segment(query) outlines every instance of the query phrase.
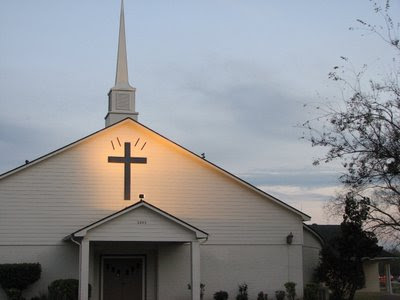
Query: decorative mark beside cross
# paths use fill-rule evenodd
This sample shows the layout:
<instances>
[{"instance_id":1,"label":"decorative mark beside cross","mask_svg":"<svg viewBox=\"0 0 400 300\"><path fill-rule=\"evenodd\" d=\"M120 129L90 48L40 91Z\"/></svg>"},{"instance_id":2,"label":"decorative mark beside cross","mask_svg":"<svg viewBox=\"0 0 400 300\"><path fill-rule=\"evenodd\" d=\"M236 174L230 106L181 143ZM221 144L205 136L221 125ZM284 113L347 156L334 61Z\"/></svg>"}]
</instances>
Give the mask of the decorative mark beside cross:
<instances>
[{"instance_id":1,"label":"decorative mark beside cross","mask_svg":"<svg viewBox=\"0 0 400 300\"><path fill-rule=\"evenodd\" d=\"M132 163L141 164L147 164L147 158L145 157L131 157L131 143L127 142L124 143L125 149L124 156L122 157L110 156L108 158L108 162L111 163L124 163L124 200L130 200L131 198L131 190L130 192L131 184L131 165Z\"/></svg>"}]
</instances>

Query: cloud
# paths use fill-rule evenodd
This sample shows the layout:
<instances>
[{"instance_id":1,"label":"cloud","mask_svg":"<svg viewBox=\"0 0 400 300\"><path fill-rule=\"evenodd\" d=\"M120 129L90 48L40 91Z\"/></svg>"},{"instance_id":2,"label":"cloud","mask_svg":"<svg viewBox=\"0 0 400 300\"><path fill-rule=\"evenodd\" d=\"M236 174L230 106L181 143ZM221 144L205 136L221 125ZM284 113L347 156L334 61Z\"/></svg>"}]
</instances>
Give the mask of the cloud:
<instances>
[{"instance_id":1,"label":"cloud","mask_svg":"<svg viewBox=\"0 0 400 300\"><path fill-rule=\"evenodd\" d=\"M316 187L321 187L333 184L338 184L338 177L340 173L334 169L323 167L316 168L311 166L298 169L299 168L284 166L280 168L262 168L254 169L244 173L239 176L254 184L262 186L264 185L301 186L305 188Z\"/></svg>"},{"instance_id":2,"label":"cloud","mask_svg":"<svg viewBox=\"0 0 400 300\"><path fill-rule=\"evenodd\" d=\"M328 211L325 208L326 203L336 194L341 190L341 186L310 187L287 185L262 185L264 186L259 186L259 188L296 208L311 216L311 221L308 223L327 224L337 224L341 222L341 216L333 215Z\"/></svg>"},{"instance_id":3,"label":"cloud","mask_svg":"<svg viewBox=\"0 0 400 300\"><path fill-rule=\"evenodd\" d=\"M84 136L77 130L73 130L74 124L70 124L66 126L62 123L57 126L47 126L49 123L35 123L39 120L24 120L24 122L17 120L14 121L2 119L0 122L0 147L2 154L0 158L0 174L19 166L27 160L31 161L50 152L62 147Z\"/></svg>"},{"instance_id":4,"label":"cloud","mask_svg":"<svg viewBox=\"0 0 400 300\"><path fill-rule=\"evenodd\" d=\"M310 146L300 140L301 132L295 125L306 119L307 113L302 107L302 103L306 102L308 95L294 87L287 79L277 76L274 71L257 64L254 60L226 59L218 57L203 61L200 65L181 66L163 71L162 67L153 85L161 88L154 90L149 88L141 92L143 112L147 124L188 147L196 152L206 152L211 160L243 171L256 165L269 164L278 160L285 164L305 149L310 153ZM165 84L166 73L168 73L169 84ZM302 157L295 160L306 163ZM311 164L313 158L309 158L307 163Z\"/></svg>"}]
</instances>

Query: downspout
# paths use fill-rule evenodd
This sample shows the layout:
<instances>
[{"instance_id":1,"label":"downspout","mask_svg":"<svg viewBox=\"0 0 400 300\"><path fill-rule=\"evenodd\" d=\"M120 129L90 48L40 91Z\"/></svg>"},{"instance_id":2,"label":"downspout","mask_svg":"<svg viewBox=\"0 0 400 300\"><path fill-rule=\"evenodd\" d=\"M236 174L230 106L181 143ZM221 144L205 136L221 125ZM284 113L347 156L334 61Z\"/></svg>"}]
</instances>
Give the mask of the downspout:
<instances>
[{"instance_id":1,"label":"downspout","mask_svg":"<svg viewBox=\"0 0 400 300\"><path fill-rule=\"evenodd\" d=\"M74 237L75 236L71 235L71 241L78 245L80 248L81 245L78 241L74 240Z\"/></svg>"}]
</instances>

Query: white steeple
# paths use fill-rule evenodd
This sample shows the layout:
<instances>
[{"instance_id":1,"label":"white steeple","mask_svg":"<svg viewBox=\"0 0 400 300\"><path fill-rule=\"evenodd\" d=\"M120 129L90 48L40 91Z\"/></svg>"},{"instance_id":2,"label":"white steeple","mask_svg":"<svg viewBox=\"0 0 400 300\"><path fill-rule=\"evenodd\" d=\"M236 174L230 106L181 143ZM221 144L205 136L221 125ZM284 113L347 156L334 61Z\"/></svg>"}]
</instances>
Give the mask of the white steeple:
<instances>
[{"instance_id":1,"label":"white steeple","mask_svg":"<svg viewBox=\"0 0 400 300\"><path fill-rule=\"evenodd\" d=\"M120 26L119 31L117 62L115 85L108 93L109 99L109 107L108 112L105 118L106 123L106 127L128 117L137 120L138 114L135 110L135 88L130 85L128 79L127 53L126 48L125 25L124 12L124 2L121 0Z\"/></svg>"},{"instance_id":2,"label":"white steeple","mask_svg":"<svg viewBox=\"0 0 400 300\"><path fill-rule=\"evenodd\" d=\"M129 84L128 77L127 57L126 44L125 30L124 9L124 5L123 0L121 0L120 24L119 33L118 51L116 72L115 87L132 88Z\"/></svg>"}]
</instances>

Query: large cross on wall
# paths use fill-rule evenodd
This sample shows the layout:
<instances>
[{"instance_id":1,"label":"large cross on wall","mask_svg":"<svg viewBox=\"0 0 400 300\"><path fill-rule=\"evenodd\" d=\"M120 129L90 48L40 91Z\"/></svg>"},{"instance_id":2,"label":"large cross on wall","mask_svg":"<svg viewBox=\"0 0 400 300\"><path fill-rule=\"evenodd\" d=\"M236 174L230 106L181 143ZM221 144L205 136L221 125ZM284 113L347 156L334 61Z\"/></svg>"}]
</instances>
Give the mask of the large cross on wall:
<instances>
[{"instance_id":1,"label":"large cross on wall","mask_svg":"<svg viewBox=\"0 0 400 300\"><path fill-rule=\"evenodd\" d=\"M130 200L131 198L131 164L146 164L147 162L147 158L145 157L131 157L131 143L125 141L124 146L124 156L120 157L114 156L109 156L108 158L108 162L111 163L123 163L124 165L124 200Z\"/></svg>"}]
</instances>

